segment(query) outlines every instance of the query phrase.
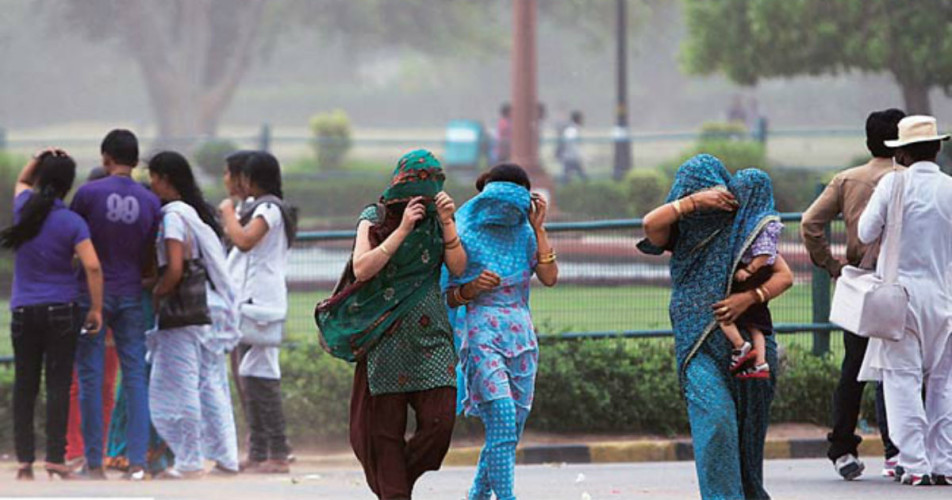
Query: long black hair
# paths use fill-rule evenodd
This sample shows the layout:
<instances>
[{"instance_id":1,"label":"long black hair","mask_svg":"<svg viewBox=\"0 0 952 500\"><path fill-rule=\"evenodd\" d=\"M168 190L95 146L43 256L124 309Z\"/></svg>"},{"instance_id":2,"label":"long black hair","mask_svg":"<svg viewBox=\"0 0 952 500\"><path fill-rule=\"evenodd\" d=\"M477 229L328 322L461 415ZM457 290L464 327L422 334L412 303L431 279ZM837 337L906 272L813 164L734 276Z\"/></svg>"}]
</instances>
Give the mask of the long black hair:
<instances>
[{"instance_id":1,"label":"long black hair","mask_svg":"<svg viewBox=\"0 0 952 500\"><path fill-rule=\"evenodd\" d=\"M257 187L266 193L277 197L283 199L282 183L280 165L277 159L271 154L265 151L254 151L247 156L244 165L244 172L251 184Z\"/></svg>"},{"instance_id":2,"label":"long black hair","mask_svg":"<svg viewBox=\"0 0 952 500\"><path fill-rule=\"evenodd\" d=\"M56 200L63 199L72 187L76 172L76 163L72 158L65 154L45 152L39 156L34 179L34 185L32 194L21 210L18 222L0 232L0 247L16 249L38 235Z\"/></svg>"},{"instance_id":3,"label":"long black hair","mask_svg":"<svg viewBox=\"0 0 952 500\"><path fill-rule=\"evenodd\" d=\"M202 221L212 228L219 238L223 237L223 231L217 218L214 208L206 202L201 191L196 182L188 160L182 154L172 151L163 151L152 157L148 164L149 171L165 179L176 189L183 201L195 209Z\"/></svg>"}]
</instances>

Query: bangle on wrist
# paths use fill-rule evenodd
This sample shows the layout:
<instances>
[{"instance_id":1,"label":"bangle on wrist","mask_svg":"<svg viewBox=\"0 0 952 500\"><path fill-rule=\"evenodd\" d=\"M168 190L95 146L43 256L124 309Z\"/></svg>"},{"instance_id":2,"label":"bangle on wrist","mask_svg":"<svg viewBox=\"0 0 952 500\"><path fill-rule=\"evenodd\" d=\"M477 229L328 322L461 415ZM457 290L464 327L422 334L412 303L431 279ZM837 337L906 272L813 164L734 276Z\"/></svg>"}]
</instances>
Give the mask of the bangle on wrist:
<instances>
[{"instance_id":1,"label":"bangle on wrist","mask_svg":"<svg viewBox=\"0 0 952 500\"><path fill-rule=\"evenodd\" d=\"M553 250L546 254L538 254L538 264L548 264L555 263L557 259L557 253Z\"/></svg>"},{"instance_id":2,"label":"bangle on wrist","mask_svg":"<svg viewBox=\"0 0 952 500\"><path fill-rule=\"evenodd\" d=\"M444 242L444 248L447 250L451 250L457 248L461 246L461 241L459 236L458 235L448 242Z\"/></svg>"},{"instance_id":3,"label":"bangle on wrist","mask_svg":"<svg viewBox=\"0 0 952 500\"><path fill-rule=\"evenodd\" d=\"M679 220L684 217L682 216L684 215L680 203L680 199L673 201L672 205L677 215L677 217Z\"/></svg>"},{"instance_id":4,"label":"bangle on wrist","mask_svg":"<svg viewBox=\"0 0 952 500\"><path fill-rule=\"evenodd\" d=\"M472 301L471 300L465 299L462 295L462 286L453 289L453 297L458 305L464 305Z\"/></svg>"},{"instance_id":5,"label":"bangle on wrist","mask_svg":"<svg viewBox=\"0 0 952 500\"><path fill-rule=\"evenodd\" d=\"M762 288L756 288L754 291L758 300L759 301L757 302L762 304L766 302L766 298L763 293L761 289Z\"/></svg>"},{"instance_id":6,"label":"bangle on wrist","mask_svg":"<svg viewBox=\"0 0 952 500\"><path fill-rule=\"evenodd\" d=\"M384 254L388 256L388 257L393 255L391 251L386 247L385 243L382 242L378 247Z\"/></svg>"}]
</instances>

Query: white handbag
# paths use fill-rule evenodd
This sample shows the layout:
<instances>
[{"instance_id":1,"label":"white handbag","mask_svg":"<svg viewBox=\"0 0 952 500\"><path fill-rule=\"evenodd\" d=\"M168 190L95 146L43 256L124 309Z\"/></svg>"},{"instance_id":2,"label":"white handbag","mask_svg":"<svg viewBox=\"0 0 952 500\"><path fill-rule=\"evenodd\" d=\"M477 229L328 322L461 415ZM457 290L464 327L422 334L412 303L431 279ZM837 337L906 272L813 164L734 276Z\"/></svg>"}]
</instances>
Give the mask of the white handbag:
<instances>
[{"instance_id":1,"label":"white handbag","mask_svg":"<svg viewBox=\"0 0 952 500\"><path fill-rule=\"evenodd\" d=\"M829 321L847 330L863 337L897 341L903 337L909 300L908 292L898 281L898 273L906 175L898 171L895 175L886 224L883 234L880 257L883 261L883 276L879 276L876 272L853 266L845 266L835 287Z\"/></svg>"},{"instance_id":2,"label":"white handbag","mask_svg":"<svg viewBox=\"0 0 952 500\"><path fill-rule=\"evenodd\" d=\"M240 314L240 320L239 329L241 333L241 343L254 346L279 347L283 338L286 315L286 308L268 307L250 303L244 303L239 306Z\"/></svg>"}]
</instances>

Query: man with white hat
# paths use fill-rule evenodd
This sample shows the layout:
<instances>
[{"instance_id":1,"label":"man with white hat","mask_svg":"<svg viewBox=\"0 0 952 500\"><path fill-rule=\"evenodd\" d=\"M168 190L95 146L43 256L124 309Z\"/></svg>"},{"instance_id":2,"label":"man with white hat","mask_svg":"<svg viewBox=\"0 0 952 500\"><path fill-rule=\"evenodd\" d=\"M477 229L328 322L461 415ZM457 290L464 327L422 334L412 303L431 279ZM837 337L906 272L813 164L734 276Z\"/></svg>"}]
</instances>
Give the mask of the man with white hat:
<instances>
[{"instance_id":1,"label":"man with white hat","mask_svg":"<svg viewBox=\"0 0 952 500\"><path fill-rule=\"evenodd\" d=\"M909 167L907 171L888 174L879 184L859 222L859 239L865 244L872 244L883 235L887 219L897 214L889 214L893 188L899 175L904 176L902 207L902 229L899 239L898 282L906 288L909 298L904 335L898 342L870 339L861 378L881 378L883 382L890 437L900 449L897 477L905 484L916 486L935 484L948 485L952 479L952 339L952 178L942 173L935 161L943 142L950 136L938 134L935 117L909 116L898 123L898 140L885 142L886 146L897 148L896 162ZM883 276L886 255L881 253L877 270ZM925 386L925 402L921 396Z\"/></svg>"}]
</instances>

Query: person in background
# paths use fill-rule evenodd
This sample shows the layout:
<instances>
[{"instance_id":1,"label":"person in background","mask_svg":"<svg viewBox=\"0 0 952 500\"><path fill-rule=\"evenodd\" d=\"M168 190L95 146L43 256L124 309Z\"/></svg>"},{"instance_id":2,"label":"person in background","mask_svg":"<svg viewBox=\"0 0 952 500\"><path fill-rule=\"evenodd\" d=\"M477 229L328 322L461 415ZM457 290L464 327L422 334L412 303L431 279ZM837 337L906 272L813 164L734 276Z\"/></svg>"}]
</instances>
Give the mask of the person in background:
<instances>
[{"instance_id":1,"label":"person in background","mask_svg":"<svg viewBox=\"0 0 952 500\"><path fill-rule=\"evenodd\" d=\"M466 268L466 255L455 229L455 203L442 189L446 177L438 160L427 150L415 150L401 157L378 204L368 205L360 215L353 257L353 273L357 284L347 293L338 294L317 306L316 319L326 347L338 357L357 360L351 401L350 442L364 470L369 488L381 499L410 499L416 481L427 471L439 469L448 450L455 419L457 357L454 348L452 330L439 282L444 261L450 274L458 277ZM417 420L413 437L407 442L407 413L412 406Z\"/></svg>"},{"instance_id":2,"label":"person in background","mask_svg":"<svg viewBox=\"0 0 952 500\"><path fill-rule=\"evenodd\" d=\"M174 454L174 466L158 477L172 479L199 477L204 474L204 459L216 461L215 471L226 474L236 474L239 468L237 438L227 373L226 353L237 345L239 338L235 290L227 271L225 250L221 240L223 233L215 217L215 209L206 203L186 159L176 152L161 152L150 160L149 167L152 189L164 202L162 219L156 242L160 276L153 292L158 308L158 326L149 333L148 343L152 366L149 404L153 425ZM165 323L162 305L185 286L186 270L197 261L207 274L205 289L206 304L199 305L208 312L209 324L193 318L189 324Z\"/></svg>"},{"instance_id":3,"label":"person in background","mask_svg":"<svg viewBox=\"0 0 952 500\"><path fill-rule=\"evenodd\" d=\"M584 122L584 117L581 111L571 111L570 118L568 124L562 131L562 146L560 160L563 166L563 176L562 180L563 184L568 184L571 180L573 175L577 175L581 181L587 181L588 177L584 170L583 161L583 155L581 149L581 128Z\"/></svg>"},{"instance_id":4,"label":"person in background","mask_svg":"<svg viewBox=\"0 0 952 500\"><path fill-rule=\"evenodd\" d=\"M242 204L240 218L232 199L226 199L219 205L226 235L234 245L229 256L229 267L233 275L237 274L239 308L247 304L269 309L282 316L287 315L287 295L286 272L288 254L296 233L296 214L283 200L280 165L277 159L268 152L252 152L244 161L244 172L246 179L243 192L236 190L235 194L245 194L250 198ZM286 424L282 405L280 355L279 347L242 345L239 372L250 433L250 447L247 459L242 464L242 470L259 473L288 473L290 450L286 435Z\"/></svg>"},{"instance_id":5,"label":"person in background","mask_svg":"<svg viewBox=\"0 0 952 500\"><path fill-rule=\"evenodd\" d=\"M511 152L512 131L511 112L511 104L507 102L500 107L500 115L497 122L496 131L496 142L494 150L494 163L503 162L509 159Z\"/></svg>"},{"instance_id":6,"label":"person in background","mask_svg":"<svg viewBox=\"0 0 952 500\"><path fill-rule=\"evenodd\" d=\"M896 214L891 213L894 185L903 176L902 228L898 244L898 255L880 255L877 264L877 275L886 276L885 260L898 259L897 282L906 289L909 298L903 337L896 341L870 339L860 376L863 380L882 379L886 412L889 419L889 435L899 449L895 478L910 486L952 485L952 230L952 178L941 172L935 161L942 144L950 136L938 132L935 118L928 116L907 116L898 123L898 140L884 141L885 147L896 148L896 161L909 169L886 174L876 187L857 225L859 241L869 246L883 237L887 221L891 225Z\"/></svg>"},{"instance_id":7,"label":"person in background","mask_svg":"<svg viewBox=\"0 0 952 500\"><path fill-rule=\"evenodd\" d=\"M839 173L801 217L801 236L813 263L827 272L834 279L839 278L843 265L859 266L868 252L878 253L878 247L868 247L859 240L858 231L859 219L880 180L894 168L893 158L895 150L885 145L885 141L895 139L898 133L897 124L906 116L902 110L888 109L871 113L866 120L866 143L872 157L867 163ZM832 397L833 403L832 430L827 437L829 444L827 455L838 474L846 480L857 479L866 467L859 458L858 448L862 438L855 433L866 383L857 379L867 349L868 339L844 330L843 335L844 352L839 381ZM894 477L899 451L890 439L881 383L876 383L876 406L880 435L884 446L885 460L882 475ZM826 227L842 215L846 229L846 259L835 258L826 235Z\"/></svg>"},{"instance_id":8,"label":"person in background","mask_svg":"<svg viewBox=\"0 0 952 500\"><path fill-rule=\"evenodd\" d=\"M60 149L41 152L28 162L19 174L14 191L14 225L0 232L0 246L16 250L10 307L12 311L11 336L14 352L15 373L13 402L15 447L18 462L17 479L33 480L34 444L34 410L41 379L45 370L47 417L46 422L46 472L64 479L72 478L71 470L65 463L66 430L69 411L69 390L78 336L98 336L102 325L103 279L99 261L90 238L88 226L80 217L66 209L63 199L73 186L76 166L75 161ZM76 302L78 297L73 266L74 255L78 257L85 272L89 306L84 318Z\"/></svg>"},{"instance_id":9,"label":"person in background","mask_svg":"<svg viewBox=\"0 0 952 500\"><path fill-rule=\"evenodd\" d=\"M726 118L729 123L738 124L746 127L747 123L747 112L744 106L742 95L735 95L732 100L726 114Z\"/></svg>"},{"instance_id":10,"label":"person in background","mask_svg":"<svg viewBox=\"0 0 952 500\"><path fill-rule=\"evenodd\" d=\"M77 191L71 203L71 209L85 219L89 227L93 244L100 259L105 280L104 302L103 307L105 324L112 330L119 356L123 386L127 394L128 422L126 432L129 449L130 468L125 478L133 480L144 480L149 431L149 413L146 368L145 323L141 306L142 280L143 269L148 267L160 213L160 202L156 196L132 179L132 171L138 163L138 140L129 130L116 129L108 133L101 144L103 165L110 176L86 184ZM103 468L103 434L102 391L105 344L103 335L80 337L76 352L77 369L80 381L80 401L88 478L105 479ZM89 300L80 299L84 307Z\"/></svg>"},{"instance_id":11,"label":"person in background","mask_svg":"<svg viewBox=\"0 0 952 500\"><path fill-rule=\"evenodd\" d=\"M467 415L479 417L484 422L486 442L480 457L475 480L467 498L473 500L488 499L494 492L499 500L514 500L513 487L517 445L532 406L538 362L538 342L529 309L529 290L532 276L536 275L545 286L554 286L559 278L556 257L545 232L546 204L543 198L530 194L530 180L522 168L513 164L501 164L477 180L478 195L465 204L456 214L460 239L467 253L467 268L461 276L449 279L445 294L452 310L450 315L459 347L458 351L465 376L463 387L457 389L465 395L462 405Z\"/></svg>"},{"instance_id":12,"label":"person in background","mask_svg":"<svg viewBox=\"0 0 952 500\"><path fill-rule=\"evenodd\" d=\"M79 380L75 368L70 389L70 402L67 433L66 456L66 462L72 470L79 471L86 465L84 444L82 435L79 399ZM118 356L111 330L104 328L105 342L105 359L102 393L104 424L104 429L108 429L111 424L111 417L116 401L116 392L115 387L119 366ZM108 175L104 168L97 166L91 170L87 177L86 182L92 182L104 178Z\"/></svg>"},{"instance_id":13,"label":"person in background","mask_svg":"<svg viewBox=\"0 0 952 500\"><path fill-rule=\"evenodd\" d=\"M223 171L223 182L228 198L232 199L236 213L241 213L244 202L249 201L247 193L247 177L245 168L248 159L254 152L250 150L239 150L225 157L225 167ZM226 238L226 247L228 251L228 259L229 273L236 286L242 286L245 276L247 261L242 255L240 251L234 251L234 244ZM239 400L242 404L242 411L245 411L245 397L239 373L243 348L239 347L230 353L230 364L232 376ZM246 422L249 415L244 414Z\"/></svg>"}]
</instances>

